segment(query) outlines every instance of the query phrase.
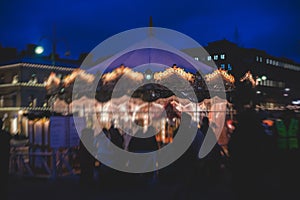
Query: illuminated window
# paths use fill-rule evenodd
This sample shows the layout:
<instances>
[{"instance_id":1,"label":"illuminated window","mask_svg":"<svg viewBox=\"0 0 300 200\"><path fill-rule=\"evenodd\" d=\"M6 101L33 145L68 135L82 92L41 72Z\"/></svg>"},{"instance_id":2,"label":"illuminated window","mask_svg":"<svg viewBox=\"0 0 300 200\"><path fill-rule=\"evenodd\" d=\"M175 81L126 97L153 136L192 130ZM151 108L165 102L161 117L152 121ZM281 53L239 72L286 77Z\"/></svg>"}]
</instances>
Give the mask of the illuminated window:
<instances>
[{"instance_id":1,"label":"illuminated window","mask_svg":"<svg viewBox=\"0 0 300 200\"><path fill-rule=\"evenodd\" d=\"M269 59L266 59L266 63L269 64Z\"/></svg>"},{"instance_id":2,"label":"illuminated window","mask_svg":"<svg viewBox=\"0 0 300 200\"><path fill-rule=\"evenodd\" d=\"M260 57L260 62L262 62L262 57Z\"/></svg>"},{"instance_id":3,"label":"illuminated window","mask_svg":"<svg viewBox=\"0 0 300 200\"><path fill-rule=\"evenodd\" d=\"M256 61L258 62L259 61L259 57L257 55L256 57Z\"/></svg>"},{"instance_id":4,"label":"illuminated window","mask_svg":"<svg viewBox=\"0 0 300 200\"><path fill-rule=\"evenodd\" d=\"M214 55L214 60L218 60L218 55Z\"/></svg>"},{"instance_id":5,"label":"illuminated window","mask_svg":"<svg viewBox=\"0 0 300 200\"><path fill-rule=\"evenodd\" d=\"M284 88L285 87L285 83L283 82L279 82L279 86L280 88Z\"/></svg>"},{"instance_id":6,"label":"illuminated window","mask_svg":"<svg viewBox=\"0 0 300 200\"><path fill-rule=\"evenodd\" d=\"M227 67L228 71L232 70L232 67L229 63Z\"/></svg>"},{"instance_id":7,"label":"illuminated window","mask_svg":"<svg viewBox=\"0 0 300 200\"><path fill-rule=\"evenodd\" d=\"M211 56L208 56L207 59L209 61L211 61Z\"/></svg>"},{"instance_id":8,"label":"illuminated window","mask_svg":"<svg viewBox=\"0 0 300 200\"><path fill-rule=\"evenodd\" d=\"M200 59L198 57L194 57L194 59L198 61Z\"/></svg>"},{"instance_id":9,"label":"illuminated window","mask_svg":"<svg viewBox=\"0 0 300 200\"><path fill-rule=\"evenodd\" d=\"M10 127L10 133L17 134L18 130L18 120L16 115L14 118L12 118L10 122L11 122Z\"/></svg>"},{"instance_id":10,"label":"illuminated window","mask_svg":"<svg viewBox=\"0 0 300 200\"><path fill-rule=\"evenodd\" d=\"M221 64L221 69L225 69L225 64Z\"/></svg>"},{"instance_id":11,"label":"illuminated window","mask_svg":"<svg viewBox=\"0 0 300 200\"><path fill-rule=\"evenodd\" d=\"M220 59L224 60L225 58L225 54L221 54L220 57Z\"/></svg>"},{"instance_id":12,"label":"illuminated window","mask_svg":"<svg viewBox=\"0 0 300 200\"><path fill-rule=\"evenodd\" d=\"M275 61L274 60L270 60L270 64L275 65Z\"/></svg>"},{"instance_id":13,"label":"illuminated window","mask_svg":"<svg viewBox=\"0 0 300 200\"><path fill-rule=\"evenodd\" d=\"M15 84L19 82L19 78L17 74L13 76L12 84Z\"/></svg>"}]
</instances>

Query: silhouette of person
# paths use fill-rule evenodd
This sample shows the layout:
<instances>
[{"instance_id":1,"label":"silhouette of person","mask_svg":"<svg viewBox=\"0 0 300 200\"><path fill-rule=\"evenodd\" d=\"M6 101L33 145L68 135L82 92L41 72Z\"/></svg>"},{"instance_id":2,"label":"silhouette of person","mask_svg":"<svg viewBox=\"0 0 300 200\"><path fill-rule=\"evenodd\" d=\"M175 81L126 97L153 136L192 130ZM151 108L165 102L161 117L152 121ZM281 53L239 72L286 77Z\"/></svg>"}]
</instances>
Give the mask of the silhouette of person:
<instances>
[{"instance_id":1,"label":"silhouette of person","mask_svg":"<svg viewBox=\"0 0 300 200\"><path fill-rule=\"evenodd\" d=\"M209 126L209 118L205 116L202 118L201 125L200 129L203 134L206 134L208 130Z\"/></svg>"},{"instance_id":2,"label":"silhouette of person","mask_svg":"<svg viewBox=\"0 0 300 200\"><path fill-rule=\"evenodd\" d=\"M237 123L236 128L233 133L229 145L230 159L232 171L232 181L233 191L236 199L241 200L264 198L264 193L261 184L266 164L265 161L266 157L265 152L265 133L258 115L255 111L253 105L254 99L252 87L248 84L242 84L238 86L236 91L239 97L236 99L235 103L238 112L237 117Z\"/></svg>"},{"instance_id":3,"label":"silhouette of person","mask_svg":"<svg viewBox=\"0 0 300 200\"><path fill-rule=\"evenodd\" d=\"M0 120L0 150L1 154L0 159L0 191L1 199L7 199L7 192L8 186L7 188L8 183L9 171L9 165L10 147L10 143L11 135L6 131L2 129L3 125L3 123L1 119Z\"/></svg>"},{"instance_id":4,"label":"silhouette of person","mask_svg":"<svg viewBox=\"0 0 300 200\"><path fill-rule=\"evenodd\" d=\"M155 137L155 129L153 126L149 126L146 132L144 134L142 129L138 130L137 132L131 139L128 146L128 151L138 153L143 153L152 152L158 150L158 144ZM149 172L147 173L139 174L140 177L138 177L143 183L148 182L152 183L156 181L156 172ZM154 160L151 160L150 163L154 163Z\"/></svg>"},{"instance_id":5,"label":"silhouette of person","mask_svg":"<svg viewBox=\"0 0 300 200\"><path fill-rule=\"evenodd\" d=\"M148 129L144 135L143 131L141 129L136 133L134 137L132 137L128 146L128 150L132 152L149 152L154 151L158 149L158 145L156 141L155 135L155 129L153 126L149 126ZM145 137L145 136L149 136L150 137Z\"/></svg>"},{"instance_id":6,"label":"silhouette of person","mask_svg":"<svg viewBox=\"0 0 300 200\"><path fill-rule=\"evenodd\" d=\"M121 134L118 129L113 126L115 125L112 125L109 130L110 139L113 144L122 149L123 147L123 138Z\"/></svg>"},{"instance_id":7,"label":"silhouette of person","mask_svg":"<svg viewBox=\"0 0 300 200\"><path fill-rule=\"evenodd\" d=\"M221 148L219 144L217 143L217 139L213 130L210 125L209 118L205 116L202 120L200 131L201 131L204 137L208 134L213 134L210 136L212 139L211 141L215 143L215 144L211 150L205 157L200 160L201 164L201 168L202 174L204 179L207 184L206 185L207 187L211 187L215 186L218 182L220 177L221 153Z\"/></svg>"},{"instance_id":8,"label":"silhouette of person","mask_svg":"<svg viewBox=\"0 0 300 200\"><path fill-rule=\"evenodd\" d=\"M198 159L199 145L198 147L199 139L202 144L201 138L202 139L201 133L197 132L194 139L193 137L192 143L182 155L174 162L166 168L161 171L166 174L167 181L171 181L176 183L175 188L176 192L173 194L172 199L191 199L193 194L192 193L193 185L197 180L193 179L195 178L196 168ZM192 123L192 119L190 115L184 112L181 115L180 126L180 130L183 130L179 134L184 134L185 137L191 137L195 134L193 131L197 130L194 123ZM167 172L168 169L172 173ZM177 133L176 137L180 136L178 134Z\"/></svg>"},{"instance_id":9,"label":"silhouette of person","mask_svg":"<svg viewBox=\"0 0 300 200\"><path fill-rule=\"evenodd\" d=\"M81 169L80 182L83 186L89 186L93 183L94 173L94 168L95 160L94 156L88 151L93 151L95 150L94 143L94 134L93 129L89 128L86 128L82 130L82 132L79 150L80 166Z\"/></svg>"}]
</instances>

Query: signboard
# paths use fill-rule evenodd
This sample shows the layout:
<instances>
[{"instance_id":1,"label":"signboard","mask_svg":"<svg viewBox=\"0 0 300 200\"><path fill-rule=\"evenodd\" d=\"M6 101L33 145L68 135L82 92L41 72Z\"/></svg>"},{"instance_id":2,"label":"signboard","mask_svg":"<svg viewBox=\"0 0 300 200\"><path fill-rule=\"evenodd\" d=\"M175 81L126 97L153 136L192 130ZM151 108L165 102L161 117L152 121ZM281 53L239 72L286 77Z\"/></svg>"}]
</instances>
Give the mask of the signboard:
<instances>
[{"instance_id":1,"label":"signboard","mask_svg":"<svg viewBox=\"0 0 300 200\"><path fill-rule=\"evenodd\" d=\"M66 117L58 116L54 116L50 117L50 146L51 148L55 148L66 147L67 145L67 136L66 138L67 126L66 128L67 122Z\"/></svg>"},{"instance_id":2,"label":"signboard","mask_svg":"<svg viewBox=\"0 0 300 200\"><path fill-rule=\"evenodd\" d=\"M71 147L78 146L80 142L81 132L86 126L85 118L83 117L70 117L69 120L69 146ZM76 121L77 127L77 129L75 125L75 121Z\"/></svg>"},{"instance_id":3,"label":"signboard","mask_svg":"<svg viewBox=\"0 0 300 200\"><path fill-rule=\"evenodd\" d=\"M61 116L53 116L51 117L50 118L50 147L53 148L67 148L71 147L78 146L80 141L80 136L82 129L84 129L86 125L85 118L83 117ZM75 122L76 120L77 127L75 126Z\"/></svg>"}]
</instances>

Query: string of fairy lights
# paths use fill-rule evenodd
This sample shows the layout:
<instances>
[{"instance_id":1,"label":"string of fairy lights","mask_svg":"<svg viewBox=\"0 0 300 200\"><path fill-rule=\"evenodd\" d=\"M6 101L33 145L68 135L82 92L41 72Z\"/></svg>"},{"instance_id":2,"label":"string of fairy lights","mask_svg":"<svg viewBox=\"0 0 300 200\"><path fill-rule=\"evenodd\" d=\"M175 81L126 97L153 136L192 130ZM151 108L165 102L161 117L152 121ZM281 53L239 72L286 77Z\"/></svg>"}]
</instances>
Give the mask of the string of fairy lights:
<instances>
[{"instance_id":1,"label":"string of fairy lights","mask_svg":"<svg viewBox=\"0 0 300 200\"><path fill-rule=\"evenodd\" d=\"M142 81L145 77L143 73L137 72L130 68L122 65L111 72L106 73L101 77L103 82L107 83L111 81L115 81L118 78L123 75L135 81ZM154 80L160 81L169 77L173 75L176 75L188 81L193 82L195 78L194 74L187 72L182 68L174 66L159 72L155 72L153 76ZM95 76L86 72L86 71L79 69L75 69L70 75L66 76L63 80L64 84L67 85L71 84L76 78L80 78L80 79L90 83L95 79ZM213 81L220 77L226 81L235 84L235 77L227 72L226 70L221 69L217 69L209 74L205 75L205 81ZM60 80L61 79L57 78L54 72L52 72L49 77L47 81L47 86L54 83L58 85ZM250 72L246 72L248 73L240 80L243 81L248 77L251 82L255 81L252 76Z\"/></svg>"}]
</instances>

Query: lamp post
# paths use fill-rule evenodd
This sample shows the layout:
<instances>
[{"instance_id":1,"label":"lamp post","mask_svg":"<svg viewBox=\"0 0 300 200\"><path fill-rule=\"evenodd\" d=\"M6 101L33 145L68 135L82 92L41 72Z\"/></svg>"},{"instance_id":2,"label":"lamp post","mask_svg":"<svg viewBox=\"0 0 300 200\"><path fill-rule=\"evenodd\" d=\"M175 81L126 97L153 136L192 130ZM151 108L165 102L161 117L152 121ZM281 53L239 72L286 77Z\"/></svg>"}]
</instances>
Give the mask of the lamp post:
<instances>
[{"instance_id":1,"label":"lamp post","mask_svg":"<svg viewBox=\"0 0 300 200\"><path fill-rule=\"evenodd\" d=\"M43 46L37 46L35 49L35 53L38 55L42 54L44 51L44 50Z\"/></svg>"},{"instance_id":2,"label":"lamp post","mask_svg":"<svg viewBox=\"0 0 300 200\"><path fill-rule=\"evenodd\" d=\"M53 31L51 41L52 49L51 53L51 57L52 65L55 66L55 61L56 49L56 45L58 41L57 42L55 31L55 26L53 26ZM40 45L39 45L35 48L35 52L38 56L39 55L43 54L44 50L44 47ZM44 36L40 38L39 43L40 44L42 40L46 38L45 36ZM70 54L70 52L68 49L65 54L67 56L71 55ZM67 43L66 45L66 41L65 44L69 50Z\"/></svg>"}]
</instances>

